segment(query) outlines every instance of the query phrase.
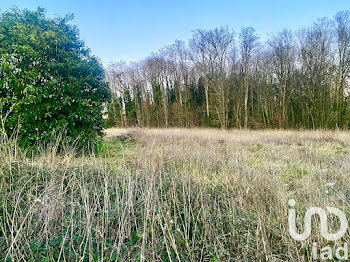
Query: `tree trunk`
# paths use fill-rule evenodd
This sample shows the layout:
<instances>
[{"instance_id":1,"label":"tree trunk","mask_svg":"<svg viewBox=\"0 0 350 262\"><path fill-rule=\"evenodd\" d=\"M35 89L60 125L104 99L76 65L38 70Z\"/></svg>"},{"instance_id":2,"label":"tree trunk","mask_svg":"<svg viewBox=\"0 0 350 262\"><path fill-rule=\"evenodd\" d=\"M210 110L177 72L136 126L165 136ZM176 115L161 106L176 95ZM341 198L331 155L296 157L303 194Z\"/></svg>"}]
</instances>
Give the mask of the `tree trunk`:
<instances>
[{"instance_id":1,"label":"tree trunk","mask_svg":"<svg viewBox=\"0 0 350 262\"><path fill-rule=\"evenodd\" d=\"M248 120L249 114L248 107L248 103L249 85L247 72L245 73L244 82L245 93L244 100L244 129L247 129L248 127Z\"/></svg>"},{"instance_id":2,"label":"tree trunk","mask_svg":"<svg viewBox=\"0 0 350 262\"><path fill-rule=\"evenodd\" d=\"M208 125L210 115L209 108L209 93L208 82L205 76L204 80L205 79L204 83L205 89L206 105L206 119Z\"/></svg>"}]
</instances>

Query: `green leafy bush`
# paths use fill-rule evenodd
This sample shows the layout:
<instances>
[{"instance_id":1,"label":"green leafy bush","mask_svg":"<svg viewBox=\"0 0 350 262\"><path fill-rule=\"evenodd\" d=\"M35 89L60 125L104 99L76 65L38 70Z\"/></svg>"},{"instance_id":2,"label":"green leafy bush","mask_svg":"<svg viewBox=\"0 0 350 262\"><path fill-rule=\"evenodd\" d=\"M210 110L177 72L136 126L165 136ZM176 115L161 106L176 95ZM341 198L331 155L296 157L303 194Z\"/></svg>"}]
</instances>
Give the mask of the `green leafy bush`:
<instances>
[{"instance_id":1,"label":"green leafy bush","mask_svg":"<svg viewBox=\"0 0 350 262\"><path fill-rule=\"evenodd\" d=\"M102 111L104 103L110 99L109 89L104 80L104 72L100 62L93 56L80 38L77 27L70 24L72 14L62 18L46 18L44 9L38 7L37 11L20 10L14 9L0 14L0 109L2 122L8 135L18 132L20 144L26 146L48 141L58 132L64 132L69 139L84 144L91 142L101 135L104 122L102 118Z\"/></svg>"}]
</instances>

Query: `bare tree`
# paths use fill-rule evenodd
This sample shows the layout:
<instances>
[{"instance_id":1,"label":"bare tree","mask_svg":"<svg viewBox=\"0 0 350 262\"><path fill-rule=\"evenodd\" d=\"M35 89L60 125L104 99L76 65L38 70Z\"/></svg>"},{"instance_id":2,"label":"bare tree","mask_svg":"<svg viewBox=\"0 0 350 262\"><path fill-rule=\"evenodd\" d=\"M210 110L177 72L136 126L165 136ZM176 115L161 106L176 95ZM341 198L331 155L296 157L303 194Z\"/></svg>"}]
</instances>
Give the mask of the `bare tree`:
<instances>
[{"instance_id":1,"label":"bare tree","mask_svg":"<svg viewBox=\"0 0 350 262\"><path fill-rule=\"evenodd\" d=\"M191 54L191 58L203 79L204 79L206 98L206 108L207 118L209 119L210 114L209 103L209 87L215 92L216 99L215 107L221 127L226 128L227 127L228 97L228 85L227 80L230 57L234 48L234 33L227 28L222 27L211 30L196 30L193 35L192 39L190 40Z\"/></svg>"},{"instance_id":2,"label":"bare tree","mask_svg":"<svg viewBox=\"0 0 350 262\"><path fill-rule=\"evenodd\" d=\"M110 64L107 70L106 71L106 77L111 89L112 94L112 98L120 97L122 99L114 99L115 102L118 103L119 107L118 106L119 110L120 117L122 124L123 127L126 127L127 125L125 113L124 96L124 91L127 87L127 77L126 75L127 65L125 62L121 61L119 62Z\"/></svg>"},{"instance_id":3,"label":"bare tree","mask_svg":"<svg viewBox=\"0 0 350 262\"><path fill-rule=\"evenodd\" d=\"M338 123L342 128L345 125L344 120L347 110L346 103L344 103L344 98L346 81L350 74L350 12L348 11L338 12L334 18L335 22L335 28L337 48L337 68L336 89L337 97L336 101L338 112Z\"/></svg>"},{"instance_id":4,"label":"bare tree","mask_svg":"<svg viewBox=\"0 0 350 262\"><path fill-rule=\"evenodd\" d=\"M332 110L332 99L330 99L332 94L332 81L334 73L333 66L333 56L331 46L332 40L330 32L330 21L326 19L320 20L312 26L299 32L299 47L301 72L300 87L304 97L305 109L304 113L305 117L304 121L309 123L309 127L316 128L323 128L328 125L331 120L334 122L333 118L330 118L330 114Z\"/></svg>"},{"instance_id":5,"label":"bare tree","mask_svg":"<svg viewBox=\"0 0 350 262\"><path fill-rule=\"evenodd\" d=\"M240 38L240 47L242 63L242 66L244 77L244 128L248 128L249 109L248 107L249 85L249 72L254 51L257 46L258 42L258 37L253 27L245 27L241 29Z\"/></svg>"},{"instance_id":6,"label":"bare tree","mask_svg":"<svg viewBox=\"0 0 350 262\"><path fill-rule=\"evenodd\" d=\"M285 127L287 118L287 110L288 106L287 99L288 95L287 92L291 90L292 79L295 66L295 58L296 52L292 32L287 30L283 30L282 32L273 35L272 39L268 42L271 49L272 57L273 73L276 78L278 87L278 93L280 97L279 101L280 101L281 114L279 126L281 127Z\"/></svg>"}]
</instances>

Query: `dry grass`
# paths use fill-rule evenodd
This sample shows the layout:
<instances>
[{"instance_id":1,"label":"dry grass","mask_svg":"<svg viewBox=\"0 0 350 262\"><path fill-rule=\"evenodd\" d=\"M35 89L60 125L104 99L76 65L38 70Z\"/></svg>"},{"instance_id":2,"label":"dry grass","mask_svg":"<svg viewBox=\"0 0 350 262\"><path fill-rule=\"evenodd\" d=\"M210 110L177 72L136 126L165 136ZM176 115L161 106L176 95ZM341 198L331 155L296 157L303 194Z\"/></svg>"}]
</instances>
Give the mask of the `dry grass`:
<instances>
[{"instance_id":1,"label":"dry grass","mask_svg":"<svg viewBox=\"0 0 350 262\"><path fill-rule=\"evenodd\" d=\"M321 246L327 244L316 229L307 241L299 242L292 240L287 230L288 199L293 198L297 200L297 211L301 221L306 208L312 206L336 206L348 214L350 199L349 181L350 159L349 149L350 137L349 132L311 131L223 131L208 129L108 129L105 145L99 154L75 158L73 153L60 156L47 152L41 156L29 159L18 153L13 145L3 143L0 147L0 157L5 160L0 164L0 205L0 260L11 257L11 261L154 261L298 261L309 260L311 243L316 242ZM119 141L114 138L125 133L131 134L132 141ZM347 234L343 241L350 242Z\"/></svg>"}]
</instances>

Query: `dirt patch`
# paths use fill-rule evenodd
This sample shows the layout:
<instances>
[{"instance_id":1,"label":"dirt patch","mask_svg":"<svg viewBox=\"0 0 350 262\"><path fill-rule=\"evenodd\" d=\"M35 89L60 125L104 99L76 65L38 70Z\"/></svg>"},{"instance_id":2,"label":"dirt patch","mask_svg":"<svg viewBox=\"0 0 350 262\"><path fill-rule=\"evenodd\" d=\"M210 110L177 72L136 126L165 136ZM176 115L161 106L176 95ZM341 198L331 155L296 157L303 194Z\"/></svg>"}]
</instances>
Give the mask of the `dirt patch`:
<instances>
[{"instance_id":1,"label":"dirt patch","mask_svg":"<svg viewBox=\"0 0 350 262\"><path fill-rule=\"evenodd\" d=\"M135 131L131 131L127 133L122 133L115 136L111 136L110 139L112 140L116 140L129 142L130 141L135 141L138 136L139 136L139 132Z\"/></svg>"}]
</instances>

